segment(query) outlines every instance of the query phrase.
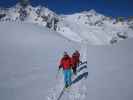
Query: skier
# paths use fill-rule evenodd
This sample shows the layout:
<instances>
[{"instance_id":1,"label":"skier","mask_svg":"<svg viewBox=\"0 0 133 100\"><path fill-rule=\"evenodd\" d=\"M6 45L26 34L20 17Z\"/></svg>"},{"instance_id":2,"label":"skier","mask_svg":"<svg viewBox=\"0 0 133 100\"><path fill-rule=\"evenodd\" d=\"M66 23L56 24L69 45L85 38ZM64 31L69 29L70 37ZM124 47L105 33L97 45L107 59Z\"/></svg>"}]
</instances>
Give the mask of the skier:
<instances>
[{"instance_id":1,"label":"skier","mask_svg":"<svg viewBox=\"0 0 133 100\"><path fill-rule=\"evenodd\" d=\"M72 68L74 75L76 75L77 67L77 56L75 52L72 54Z\"/></svg>"},{"instance_id":2,"label":"skier","mask_svg":"<svg viewBox=\"0 0 133 100\"><path fill-rule=\"evenodd\" d=\"M80 63L82 63L80 60L80 54L78 50L76 50L75 52L76 56L77 64L78 67Z\"/></svg>"},{"instance_id":3,"label":"skier","mask_svg":"<svg viewBox=\"0 0 133 100\"><path fill-rule=\"evenodd\" d=\"M77 66L78 68L80 61L81 63L80 59L80 55L79 51L76 50L72 55L72 66L73 64L72 69L74 74L76 75L77 73Z\"/></svg>"},{"instance_id":4,"label":"skier","mask_svg":"<svg viewBox=\"0 0 133 100\"><path fill-rule=\"evenodd\" d=\"M66 53L68 52L64 52L64 56L62 58L60 62L59 69L59 71L62 67L63 68L64 76L65 87L68 88L70 85L71 87L71 75L72 77L71 72L72 62L70 56Z\"/></svg>"}]
</instances>

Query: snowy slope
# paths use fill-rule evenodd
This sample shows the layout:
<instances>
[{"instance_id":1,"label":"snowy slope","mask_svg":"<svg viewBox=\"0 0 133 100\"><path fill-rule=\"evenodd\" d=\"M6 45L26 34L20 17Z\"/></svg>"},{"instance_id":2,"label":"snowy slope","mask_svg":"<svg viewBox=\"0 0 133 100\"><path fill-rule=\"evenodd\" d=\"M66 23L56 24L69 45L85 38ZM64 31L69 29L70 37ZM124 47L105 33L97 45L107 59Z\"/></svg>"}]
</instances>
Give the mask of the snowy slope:
<instances>
[{"instance_id":1,"label":"snowy slope","mask_svg":"<svg viewBox=\"0 0 133 100\"><path fill-rule=\"evenodd\" d=\"M67 52L72 53L76 48L80 47L74 43L51 31L46 28L37 26L32 24L5 23L1 23L0 26L0 100L45 100L46 97L49 90L53 87L58 83L55 76L57 71L59 58L61 57L64 51L69 51Z\"/></svg>"},{"instance_id":2,"label":"snowy slope","mask_svg":"<svg viewBox=\"0 0 133 100\"><path fill-rule=\"evenodd\" d=\"M87 99L94 100L133 100L132 91L132 87L133 81L132 77L133 73L133 61L132 63L133 55L133 49L132 45L133 39L126 40L115 45L109 46L91 46L85 43L83 44L78 44L69 40L68 40L55 32L41 26L37 26L33 24L21 23L1 23L0 26L0 100L56 100L59 96L64 85L63 80L63 74L60 72L56 78L57 72L57 68L59 59L62 55L63 51L67 51L71 54L75 49L81 50L81 55L84 59L88 61L88 64L82 64L78 69L78 75L72 78L73 83L71 88L63 94L60 100L89 100Z\"/></svg>"},{"instance_id":3,"label":"snowy slope","mask_svg":"<svg viewBox=\"0 0 133 100\"><path fill-rule=\"evenodd\" d=\"M61 27L59 31L59 33L63 33L64 31L64 34L69 33L74 34L74 33L81 37L81 41L86 41L90 44L96 44L101 45L108 44L116 42L125 38L132 37L133 35L132 33L133 31L129 26L126 21L120 22L121 21L116 22L116 19L112 19L109 17L103 16L105 15L100 14L93 10L88 11L84 12L83 12L70 15L63 15L63 20L59 22L59 27ZM75 36L75 42L77 38Z\"/></svg>"},{"instance_id":4,"label":"snowy slope","mask_svg":"<svg viewBox=\"0 0 133 100\"><path fill-rule=\"evenodd\" d=\"M87 54L88 56L88 70L89 76L88 74L87 84L86 82L88 92L87 93L87 98L84 100L132 100L133 98L133 94L132 96L133 90L133 77L132 79L133 73L133 60L132 62L133 56L133 49L132 42L133 44L133 39L128 39L126 40L121 42L113 46L88 46Z\"/></svg>"},{"instance_id":5,"label":"snowy slope","mask_svg":"<svg viewBox=\"0 0 133 100\"><path fill-rule=\"evenodd\" d=\"M12 21L32 23L38 24L42 26L46 27L57 32L70 40L81 43L86 42L89 44L96 45L100 45L113 44L118 42L118 41L133 37L133 33L132 35L133 29L133 23L132 25L133 19L127 20L120 20L106 16L103 15L99 13L94 10L86 11L73 14L69 15L59 15L57 14L45 7L40 6L34 7L30 5L29 5L25 8L23 8L19 5L21 4L16 4L16 5L10 8L6 9L1 9L0 12L0 20L6 22L4 21L8 22Z\"/></svg>"},{"instance_id":6,"label":"snowy slope","mask_svg":"<svg viewBox=\"0 0 133 100\"><path fill-rule=\"evenodd\" d=\"M56 100L59 96L64 85L63 81L62 72L59 73L58 77L56 77L57 73L57 68L59 59L62 55L63 51L68 51L70 54L76 49L80 50L82 60L88 62L88 65L84 64L78 67L78 75L72 77L73 83L72 88L61 96L60 100L123 100L133 100L132 91L132 87L133 82L132 78L133 68L132 69L133 49L132 45L133 39L127 39L133 37L133 19L129 20L119 21L103 15L98 13L94 10L86 11L69 15L58 15L52 11L45 7L37 6L39 7L33 7L29 5L24 9L18 4L13 7L6 9L0 9L0 21L1 19L0 28L0 100ZM106 45L112 43L113 44L118 42L118 44L114 45ZM95 45L102 45L100 46L93 46ZM117 42L121 40L125 41Z\"/></svg>"}]
</instances>

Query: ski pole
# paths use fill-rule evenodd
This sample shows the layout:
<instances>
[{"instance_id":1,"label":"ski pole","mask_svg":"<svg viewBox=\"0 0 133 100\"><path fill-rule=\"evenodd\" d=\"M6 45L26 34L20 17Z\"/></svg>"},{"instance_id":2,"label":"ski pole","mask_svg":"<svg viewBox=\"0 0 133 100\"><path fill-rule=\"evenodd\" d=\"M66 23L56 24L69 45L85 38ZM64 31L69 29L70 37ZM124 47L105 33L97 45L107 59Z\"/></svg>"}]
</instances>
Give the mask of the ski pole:
<instances>
[{"instance_id":1,"label":"ski pole","mask_svg":"<svg viewBox=\"0 0 133 100\"><path fill-rule=\"evenodd\" d=\"M59 68L56 74L56 80L58 78L59 72L60 71Z\"/></svg>"}]
</instances>

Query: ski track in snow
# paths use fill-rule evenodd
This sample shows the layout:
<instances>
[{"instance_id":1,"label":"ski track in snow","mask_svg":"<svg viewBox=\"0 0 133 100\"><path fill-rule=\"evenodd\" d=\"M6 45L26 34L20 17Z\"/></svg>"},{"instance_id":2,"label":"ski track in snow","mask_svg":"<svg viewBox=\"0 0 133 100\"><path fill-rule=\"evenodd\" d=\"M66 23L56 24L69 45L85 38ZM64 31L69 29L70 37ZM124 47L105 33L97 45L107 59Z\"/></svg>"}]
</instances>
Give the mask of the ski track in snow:
<instances>
[{"instance_id":1,"label":"ski track in snow","mask_svg":"<svg viewBox=\"0 0 133 100\"><path fill-rule=\"evenodd\" d=\"M60 100L85 100L86 93L87 91L86 87L84 83L86 80L86 78L84 78L82 79L77 82L73 84L72 85L70 88L70 89L64 91L64 92ZM57 81L58 81L55 87L50 89L51 90L47 93L49 94L46 98L46 100L57 100L64 86L64 84L63 77L58 77ZM78 78L81 74L85 73L86 69L81 70L83 71L78 72L76 76L73 75L72 77L72 81L73 81ZM77 71L82 67L86 65L80 65L77 70ZM63 76L62 72L61 75Z\"/></svg>"},{"instance_id":2,"label":"ski track in snow","mask_svg":"<svg viewBox=\"0 0 133 100\"><path fill-rule=\"evenodd\" d=\"M61 100L85 100L85 99L87 92L86 85L84 84L86 77L84 78L83 74L84 75L86 73L88 74L88 72L86 72L87 65L85 62L85 64L81 64L77 69L77 73L76 77L75 75L72 75L72 82L74 82L70 88L71 89L65 90L60 99ZM64 84L63 73L62 73L58 76L57 81L58 81L54 88L51 88L49 92L47 93L49 94L46 98L46 100L57 100L62 91L64 87ZM81 57L82 61L86 61L87 59L87 46L85 43L81 45L81 51L80 49L81 55ZM79 81L75 82L73 81L77 80Z\"/></svg>"}]
</instances>

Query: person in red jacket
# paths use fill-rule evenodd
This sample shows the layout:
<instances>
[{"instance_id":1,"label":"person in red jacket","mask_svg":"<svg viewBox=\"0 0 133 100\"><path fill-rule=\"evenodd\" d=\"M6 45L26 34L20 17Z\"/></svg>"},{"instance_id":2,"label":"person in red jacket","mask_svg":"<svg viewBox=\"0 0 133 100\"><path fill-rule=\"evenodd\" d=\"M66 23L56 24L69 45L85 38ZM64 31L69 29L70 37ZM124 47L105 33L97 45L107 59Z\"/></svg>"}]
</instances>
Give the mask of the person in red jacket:
<instances>
[{"instance_id":1,"label":"person in red jacket","mask_svg":"<svg viewBox=\"0 0 133 100\"><path fill-rule=\"evenodd\" d=\"M73 67L72 65L73 72L76 76L77 70L78 65L79 67L80 59L80 53L76 50L72 55L72 63Z\"/></svg>"},{"instance_id":2,"label":"person in red jacket","mask_svg":"<svg viewBox=\"0 0 133 100\"><path fill-rule=\"evenodd\" d=\"M77 69L77 57L76 53L73 53L72 56L72 69L74 74L76 75Z\"/></svg>"},{"instance_id":3,"label":"person in red jacket","mask_svg":"<svg viewBox=\"0 0 133 100\"><path fill-rule=\"evenodd\" d=\"M64 52L64 55L60 61L59 67L59 71L62 67L63 68L64 76L65 87L67 88L68 87L71 85L71 75L72 77L71 73L72 63L70 56L66 53L68 52Z\"/></svg>"}]
</instances>

